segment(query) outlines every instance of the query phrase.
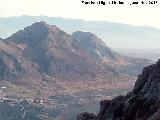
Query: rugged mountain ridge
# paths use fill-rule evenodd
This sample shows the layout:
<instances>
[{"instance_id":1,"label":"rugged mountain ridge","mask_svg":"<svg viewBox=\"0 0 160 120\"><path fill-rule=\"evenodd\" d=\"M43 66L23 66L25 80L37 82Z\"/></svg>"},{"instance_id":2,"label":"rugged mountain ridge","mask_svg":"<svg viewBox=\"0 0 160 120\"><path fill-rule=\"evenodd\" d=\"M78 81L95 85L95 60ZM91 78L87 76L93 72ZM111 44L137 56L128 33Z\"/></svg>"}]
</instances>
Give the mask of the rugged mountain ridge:
<instances>
[{"instance_id":1,"label":"rugged mountain ridge","mask_svg":"<svg viewBox=\"0 0 160 120\"><path fill-rule=\"evenodd\" d=\"M77 117L77 120L159 120L160 118L160 86L159 88L160 82L160 60L158 60L156 64L153 64L149 66L144 68L141 74L140 73L136 82L133 90L125 96L120 96L115 98L111 100L104 100L100 102L100 110L97 116L92 114L86 113L79 114Z\"/></svg>"},{"instance_id":2,"label":"rugged mountain ridge","mask_svg":"<svg viewBox=\"0 0 160 120\"><path fill-rule=\"evenodd\" d=\"M150 61L145 59L132 58L119 55L119 54L113 51L99 38L93 34L88 32L83 32L79 31L74 33L71 36L56 26L54 25L50 25L42 21L41 22L37 22L15 33L11 36L1 41L0 45L1 55L1 69L5 70L1 72L1 80L8 80L15 79L15 83L20 85L29 86L32 88L39 86L40 87L42 83L47 84L47 88L50 89L49 85L55 83L52 81L60 80L65 81L69 80L78 81L82 82L82 80L92 81L97 80L105 81L107 84L113 83L115 84L123 82L125 84L129 84L134 82L132 80L128 83L125 81L131 79L130 75L135 75L141 70L143 66L150 63Z\"/></svg>"},{"instance_id":3,"label":"rugged mountain ridge","mask_svg":"<svg viewBox=\"0 0 160 120\"><path fill-rule=\"evenodd\" d=\"M71 36L58 28L58 27L49 25L44 22L38 22L26 28L22 31L20 31L14 34L10 37L6 39L7 41L12 42L17 45L19 46L23 49L22 51L25 57L29 58L37 64L39 68L38 70L50 76L58 77L59 78L63 79L67 79L67 75L71 80L72 78L71 77L75 75L79 75L84 74L80 77L82 78L86 76L96 76L99 74L108 74L112 73L113 70L107 66L105 68L105 65L99 61L97 62L95 58L86 53L86 51L85 51L74 42Z\"/></svg>"}]
</instances>

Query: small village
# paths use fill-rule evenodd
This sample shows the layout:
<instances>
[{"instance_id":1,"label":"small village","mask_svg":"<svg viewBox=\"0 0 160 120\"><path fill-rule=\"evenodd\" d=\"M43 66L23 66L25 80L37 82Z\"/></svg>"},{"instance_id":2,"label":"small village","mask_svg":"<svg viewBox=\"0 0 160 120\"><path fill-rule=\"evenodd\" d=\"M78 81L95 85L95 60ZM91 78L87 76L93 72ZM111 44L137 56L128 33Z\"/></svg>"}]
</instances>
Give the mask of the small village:
<instances>
[{"instance_id":1,"label":"small village","mask_svg":"<svg viewBox=\"0 0 160 120\"><path fill-rule=\"evenodd\" d=\"M6 95L5 91L6 87L1 87L0 94L0 103L7 102L7 101L13 104L16 103L16 104L19 103L25 102L29 104L34 103L41 104L52 105L53 103L54 102L50 99L46 98L38 97L27 99L17 98L13 98Z\"/></svg>"}]
</instances>

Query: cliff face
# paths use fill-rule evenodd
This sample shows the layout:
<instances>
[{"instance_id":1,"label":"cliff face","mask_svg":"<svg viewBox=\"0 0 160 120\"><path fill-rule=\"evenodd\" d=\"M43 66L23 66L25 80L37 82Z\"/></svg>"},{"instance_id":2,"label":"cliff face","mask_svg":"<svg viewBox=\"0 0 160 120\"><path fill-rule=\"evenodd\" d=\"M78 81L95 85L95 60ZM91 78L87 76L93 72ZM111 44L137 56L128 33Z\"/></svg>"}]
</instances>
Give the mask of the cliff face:
<instances>
[{"instance_id":1,"label":"cliff face","mask_svg":"<svg viewBox=\"0 0 160 120\"><path fill-rule=\"evenodd\" d=\"M97 116L93 116L92 114L87 113L83 113L77 116L77 120L159 120L160 118L160 61L159 59L157 63L144 68L141 74L140 73L136 82L133 90L125 96L119 96L111 100L104 100L100 102L100 110Z\"/></svg>"}]
</instances>

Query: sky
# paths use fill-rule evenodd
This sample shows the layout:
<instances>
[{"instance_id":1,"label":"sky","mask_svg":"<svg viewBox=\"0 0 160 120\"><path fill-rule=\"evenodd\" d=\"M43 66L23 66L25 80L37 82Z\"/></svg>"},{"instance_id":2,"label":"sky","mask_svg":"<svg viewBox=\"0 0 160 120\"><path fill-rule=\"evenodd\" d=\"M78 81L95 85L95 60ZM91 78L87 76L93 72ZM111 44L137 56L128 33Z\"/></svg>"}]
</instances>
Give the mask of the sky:
<instances>
[{"instance_id":1,"label":"sky","mask_svg":"<svg viewBox=\"0 0 160 120\"><path fill-rule=\"evenodd\" d=\"M152 5L100 5L87 5L83 3L82 4L82 0L0 0L0 17L19 16L23 15L27 15L36 16L43 15L51 17L60 17L76 19L92 20L103 21L108 21L122 23L144 26L150 26L160 28L160 13L159 15L160 9L160 0L158 0L158 4ZM86 2L90 2L90 0L83 0ZM105 0L103 1L107 2L110 0ZM128 0L121 0L126 2ZM136 0L129 0L132 1L136 1ZM95 1L99 1L97 0L92 0ZM119 0L115 0L115 1L119 1ZM138 0L137 1L141 1L142 0ZM148 2L147 0L144 1Z\"/></svg>"}]
</instances>

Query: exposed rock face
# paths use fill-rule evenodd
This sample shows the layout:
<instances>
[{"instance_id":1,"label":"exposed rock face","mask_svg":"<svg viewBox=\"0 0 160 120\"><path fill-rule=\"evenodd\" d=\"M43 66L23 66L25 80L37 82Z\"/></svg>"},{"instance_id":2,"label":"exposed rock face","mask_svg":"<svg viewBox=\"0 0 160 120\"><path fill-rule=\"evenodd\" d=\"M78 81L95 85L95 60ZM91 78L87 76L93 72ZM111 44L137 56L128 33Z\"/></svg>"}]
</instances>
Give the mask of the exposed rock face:
<instances>
[{"instance_id":1,"label":"exposed rock face","mask_svg":"<svg viewBox=\"0 0 160 120\"><path fill-rule=\"evenodd\" d=\"M0 51L0 80L6 79L10 80L14 80L16 76L17 78L18 76L18 72L22 71L21 70L21 66L18 61L14 56L3 51Z\"/></svg>"},{"instance_id":2,"label":"exposed rock face","mask_svg":"<svg viewBox=\"0 0 160 120\"><path fill-rule=\"evenodd\" d=\"M77 120L96 120L96 115L85 112L83 113L82 113L77 116Z\"/></svg>"},{"instance_id":3,"label":"exposed rock face","mask_svg":"<svg viewBox=\"0 0 160 120\"><path fill-rule=\"evenodd\" d=\"M160 59L157 63L144 68L142 72L138 77L138 79L135 84L133 91L129 93L125 96L120 96L115 98L111 100L107 100L101 101L100 106L100 110L97 116L96 115L96 120L159 120L160 118ZM84 120L91 120L93 119L81 119ZM90 114L88 114L88 118L90 117Z\"/></svg>"}]
</instances>

